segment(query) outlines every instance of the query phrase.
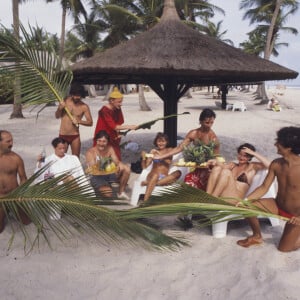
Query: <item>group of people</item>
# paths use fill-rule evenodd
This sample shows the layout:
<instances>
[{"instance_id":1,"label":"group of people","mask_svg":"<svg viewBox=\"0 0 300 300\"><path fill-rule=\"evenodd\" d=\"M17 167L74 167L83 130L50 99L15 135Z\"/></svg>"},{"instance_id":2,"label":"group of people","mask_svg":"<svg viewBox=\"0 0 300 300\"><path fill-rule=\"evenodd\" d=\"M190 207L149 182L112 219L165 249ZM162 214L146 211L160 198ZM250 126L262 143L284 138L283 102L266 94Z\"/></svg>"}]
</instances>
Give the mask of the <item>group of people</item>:
<instances>
[{"instance_id":1,"label":"group of people","mask_svg":"<svg viewBox=\"0 0 300 300\"><path fill-rule=\"evenodd\" d=\"M203 177L203 172L188 174L193 181L186 180L186 182L196 187L204 189L208 193L217 197L227 198L230 203L238 206L240 202L233 199L244 199L249 188L257 171L264 169L269 170L263 183L248 196L247 201L251 201L254 205L271 213L280 215L290 219L286 224L277 249L283 252L287 252L297 250L300 246L300 201L298 196L300 192L300 186L299 182L300 174L300 127L284 127L277 132L277 138L275 142L275 146L278 154L283 157L271 161L257 152L254 146L248 143L240 145L237 149L237 162L222 163L218 163L218 160L212 160L208 162L212 166L206 170L209 174ZM220 145L216 135L211 128L216 117L215 113L206 108L201 114L199 119L200 123L200 127L189 132L184 139L182 143L175 148L162 152L154 152L153 161L169 158L173 155L182 151L185 146L194 141L199 140L207 144L213 140L215 145L214 153L219 155ZM254 245L258 245L263 243L259 222L255 216L248 219L253 234L245 239L237 241L237 244L246 248ZM276 178L279 186L276 198L261 199L267 192ZM258 160L255 162L251 161L254 156ZM198 181L198 186L194 183Z\"/></svg>"},{"instance_id":2,"label":"group of people","mask_svg":"<svg viewBox=\"0 0 300 300\"><path fill-rule=\"evenodd\" d=\"M254 205L291 219L286 224L278 247L279 251L292 251L300 248L300 201L297 197L300 191L299 179L300 175L300 127L286 127L278 130L275 145L278 152L282 157L271 162L256 151L254 146L248 143L240 145L237 150L237 162L219 163L216 159L208 162L211 166L203 172L198 169L189 176L187 182L217 197L244 199L250 185L257 171L263 169L268 169L268 174L262 185L250 194L247 201L252 201ZM138 125L124 125L124 119L121 108L123 99L122 94L115 88L110 96L108 103L100 109L94 137L94 144L86 153L86 165L94 165L104 158L109 158L117 168L115 173L104 175L91 174L90 182L96 192L106 197L112 197L112 182L118 182L119 188L118 198L130 199L125 191L130 174L130 167L121 161L120 140L120 130L135 130ZM81 144L79 132L79 125L92 126L93 122L89 107L81 100L83 90L75 86L64 102L60 103L55 114L61 121L59 136L52 141L54 153L46 158L44 163L42 157L38 156L37 170L41 168L44 164L51 163L49 170L45 170L44 179L47 171L47 177L55 176L62 172L69 171L71 179L85 176L79 158ZM152 168L146 179L142 184L147 186L144 201L148 200L155 186L168 184L177 180L181 174L179 170L169 174L173 155L183 151L184 147L199 140L206 144L213 142L215 155L220 154L220 143L215 133L212 129L216 116L215 112L209 109L204 109L199 117L200 127L189 131L182 142L176 147L169 147L167 136L161 132L157 134L154 140L155 148L147 155L143 152L143 167L148 167L152 162ZM12 151L13 141L11 133L0 129L0 197L6 195L27 180L23 160L19 155ZM253 231L253 235L237 242L239 246L247 247L263 243L258 219L253 217L248 220ZM276 177L278 184L278 192L275 199L260 199L267 191ZM0 233L4 228L6 211L0 206ZM30 221L21 209L19 215L22 222L27 225ZM70 144L72 155L66 153ZM65 112L67 108L71 114L72 118ZM252 162L254 156L258 161Z\"/></svg>"}]
</instances>

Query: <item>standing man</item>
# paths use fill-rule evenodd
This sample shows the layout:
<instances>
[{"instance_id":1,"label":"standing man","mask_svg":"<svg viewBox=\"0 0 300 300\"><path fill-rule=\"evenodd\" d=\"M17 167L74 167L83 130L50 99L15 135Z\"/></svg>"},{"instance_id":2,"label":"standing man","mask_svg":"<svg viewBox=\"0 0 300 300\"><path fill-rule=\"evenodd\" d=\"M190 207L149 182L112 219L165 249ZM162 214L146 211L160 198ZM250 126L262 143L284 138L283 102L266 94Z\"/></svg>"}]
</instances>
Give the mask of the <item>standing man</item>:
<instances>
[{"instance_id":1,"label":"standing man","mask_svg":"<svg viewBox=\"0 0 300 300\"><path fill-rule=\"evenodd\" d=\"M121 142L120 130L134 130L139 126L135 125L123 125L124 121L123 114L121 108L123 100L123 96L120 92L116 86L113 90L109 97L108 104L103 106L98 113L98 118L94 134L94 147L96 143L95 137L100 130L105 130L109 136L109 143L113 148L119 160L121 160L120 140Z\"/></svg>"},{"instance_id":2,"label":"standing man","mask_svg":"<svg viewBox=\"0 0 300 300\"><path fill-rule=\"evenodd\" d=\"M84 89L82 85L72 85L69 95L64 101L63 103L60 103L55 114L56 119L61 118L61 123L59 133L59 137L63 138L71 148L72 154L79 157L80 153L81 143L79 131L79 125L88 126L92 126L93 122L89 107L80 99L84 97ZM65 110L66 107L69 110L72 116L72 120L68 115Z\"/></svg>"},{"instance_id":3,"label":"standing man","mask_svg":"<svg viewBox=\"0 0 300 300\"><path fill-rule=\"evenodd\" d=\"M21 184L25 182L27 178L25 171L23 159L19 155L12 151L13 143L13 139L11 133L5 130L0 130L0 197L8 194L15 189ZM4 230L5 224L5 212L4 207L0 204L0 233ZM20 209L18 209L18 213L23 224L27 225L31 222L27 215ZM19 182L18 181L19 176Z\"/></svg>"},{"instance_id":4,"label":"standing man","mask_svg":"<svg viewBox=\"0 0 300 300\"><path fill-rule=\"evenodd\" d=\"M267 175L262 185L252 192L248 197L248 201L252 201L253 205L257 206L263 210L289 218L286 224L278 246L278 250L284 252L294 251L300 248L300 165L300 127L283 127L277 133L277 138L275 144L277 151L282 157L272 161ZM262 244L263 240L258 219L255 217L248 218L253 234L245 239L237 242L241 247L249 247L255 245ZM278 184L278 191L275 199L271 198L265 199L260 199L267 191L276 177Z\"/></svg>"}]
</instances>

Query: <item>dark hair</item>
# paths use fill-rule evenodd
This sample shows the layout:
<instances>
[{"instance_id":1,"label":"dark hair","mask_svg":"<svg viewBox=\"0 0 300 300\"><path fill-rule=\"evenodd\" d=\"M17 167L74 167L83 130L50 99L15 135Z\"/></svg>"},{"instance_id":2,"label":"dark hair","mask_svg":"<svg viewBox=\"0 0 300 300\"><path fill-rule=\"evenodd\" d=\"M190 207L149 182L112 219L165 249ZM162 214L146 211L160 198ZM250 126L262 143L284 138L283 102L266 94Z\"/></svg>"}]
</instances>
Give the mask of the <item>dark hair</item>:
<instances>
[{"instance_id":1,"label":"dark hair","mask_svg":"<svg viewBox=\"0 0 300 300\"><path fill-rule=\"evenodd\" d=\"M289 127L285 127L280 129L277 133L277 142L285 148L291 148L291 152L297 155L300 154L300 128L291 126Z\"/></svg>"},{"instance_id":2,"label":"dark hair","mask_svg":"<svg viewBox=\"0 0 300 300\"><path fill-rule=\"evenodd\" d=\"M158 139L165 139L167 143L167 148L169 145L169 139L168 135L165 134L161 132L157 133L157 134L153 142L154 145L157 146L157 143Z\"/></svg>"},{"instance_id":3,"label":"dark hair","mask_svg":"<svg viewBox=\"0 0 300 300\"><path fill-rule=\"evenodd\" d=\"M245 144L240 145L237 149L238 154L242 149L246 147L252 150L252 151L256 151L256 149L253 145L248 143L243 143ZM246 155L249 157L249 162L253 157L253 155L251 155L247 153Z\"/></svg>"},{"instance_id":4,"label":"dark hair","mask_svg":"<svg viewBox=\"0 0 300 300\"><path fill-rule=\"evenodd\" d=\"M110 139L108 134L105 130L101 130L99 131L98 131L94 138L94 139L96 142L98 138L99 139L103 137L104 137L109 141Z\"/></svg>"},{"instance_id":5,"label":"dark hair","mask_svg":"<svg viewBox=\"0 0 300 300\"><path fill-rule=\"evenodd\" d=\"M57 144L65 144L67 143L64 139L60 137L57 137L53 139L51 143L54 148L55 148L59 145Z\"/></svg>"},{"instance_id":6,"label":"dark hair","mask_svg":"<svg viewBox=\"0 0 300 300\"><path fill-rule=\"evenodd\" d=\"M84 86L76 83L72 83L69 94L72 95L80 95L83 99L85 96L85 91Z\"/></svg>"},{"instance_id":7,"label":"dark hair","mask_svg":"<svg viewBox=\"0 0 300 300\"><path fill-rule=\"evenodd\" d=\"M205 109L201 112L199 117L199 121L203 121L207 118L216 118L216 115L214 111L208 108Z\"/></svg>"},{"instance_id":8,"label":"dark hair","mask_svg":"<svg viewBox=\"0 0 300 300\"><path fill-rule=\"evenodd\" d=\"M0 141L2 141L2 133L5 133L12 134L8 131L4 130L0 130Z\"/></svg>"}]
</instances>

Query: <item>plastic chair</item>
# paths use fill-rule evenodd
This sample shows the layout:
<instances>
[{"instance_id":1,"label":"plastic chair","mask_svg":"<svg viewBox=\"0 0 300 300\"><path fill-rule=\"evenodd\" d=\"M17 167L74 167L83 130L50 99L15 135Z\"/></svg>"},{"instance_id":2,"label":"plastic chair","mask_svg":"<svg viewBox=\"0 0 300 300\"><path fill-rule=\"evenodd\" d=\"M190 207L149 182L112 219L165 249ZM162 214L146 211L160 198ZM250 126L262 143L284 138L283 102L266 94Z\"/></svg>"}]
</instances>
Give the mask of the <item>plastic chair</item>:
<instances>
[{"instance_id":1,"label":"plastic chair","mask_svg":"<svg viewBox=\"0 0 300 300\"><path fill-rule=\"evenodd\" d=\"M152 168L152 164L150 164L147 168L143 170L139 177L134 181L132 191L131 199L130 204L134 206L136 206L139 200L140 196L141 195L145 194L147 186L141 186L141 182L145 180L146 180L147 176L151 170ZM188 172L188 168L184 167L172 166L169 171L169 173L171 173L177 170L181 170L181 175L178 181L183 181L185 176ZM166 186L156 186L153 191L153 195L154 194L163 190ZM177 154L173 156L173 162L178 161L182 156L182 152ZM167 186L170 187L170 185Z\"/></svg>"},{"instance_id":2,"label":"plastic chair","mask_svg":"<svg viewBox=\"0 0 300 300\"><path fill-rule=\"evenodd\" d=\"M220 222L212 225L212 233L213 237L218 238L222 238L226 237L228 221L223 221L225 222ZM257 173L254 177L251 185L246 195L246 197L254 190L263 182L267 174L267 170L261 170L257 172ZM262 198L275 198L276 196L277 187L277 183L278 182L274 181L269 190ZM270 216L269 220L270 220L272 226L278 226L280 223L278 218L271 218ZM243 219L243 217L239 217L239 215L232 215L229 217L236 217L236 219ZM267 218L265 217L258 217L261 218Z\"/></svg>"},{"instance_id":3,"label":"plastic chair","mask_svg":"<svg viewBox=\"0 0 300 300\"><path fill-rule=\"evenodd\" d=\"M232 106L232 111L238 110L242 112L246 111L247 109L244 103L240 101L235 101Z\"/></svg>"}]
</instances>

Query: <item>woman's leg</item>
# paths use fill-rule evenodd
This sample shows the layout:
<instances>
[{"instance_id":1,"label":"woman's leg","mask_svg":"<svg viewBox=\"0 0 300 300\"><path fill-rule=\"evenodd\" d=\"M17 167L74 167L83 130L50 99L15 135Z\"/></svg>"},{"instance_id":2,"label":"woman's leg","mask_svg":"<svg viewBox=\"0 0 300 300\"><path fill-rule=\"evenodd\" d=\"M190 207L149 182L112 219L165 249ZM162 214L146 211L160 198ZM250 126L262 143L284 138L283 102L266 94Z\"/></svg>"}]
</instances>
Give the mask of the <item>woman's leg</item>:
<instances>
[{"instance_id":1,"label":"woman's leg","mask_svg":"<svg viewBox=\"0 0 300 300\"><path fill-rule=\"evenodd\" d=\"M150 197L157 183L159 178L159 174L157 173L149 173L149 175L147 177L147 186L144 198L144 201L147 201Z\"/></svg>"},{"instance_id":2,"label":"woman's leg","mask_svg":"<svg viewBox=\"0 0 300 300\"><path fill-rule=\"evenodd\" d=\"M158 180L156 185L161 186L167 185L175 182L181 175L181 171L177 170L169 174L161 179Z\"/></svg>"},{"instance_id":3,"label":"woman's leg","mask_svg":"<svg viewBox=\"0 0 300 300\"><path fill-rule=\"evenodd\" d=\"M221 172L224 169L220 166L214 166L209 176L207 187L206 193L207 192L208 194L212 194L213 190L214 190L217 183L218 183Z\"/></svg>"},{"instance_id":4,"label":"woman's leg","mask_svg":"<svg viewBox=\"0 0 300 300\"><path fill-rule=\"evenodd\" d=\"M213 180L216 180L215 184L214 182L214 187L210 193L212 195L218 197L222 196L227 197L233 197L237 196L236 182L233 177L231 170L227 169L222 169L219 173L218 177ZM208 190L207 191L209 194Z\"/></svg>"}]
</instances>

